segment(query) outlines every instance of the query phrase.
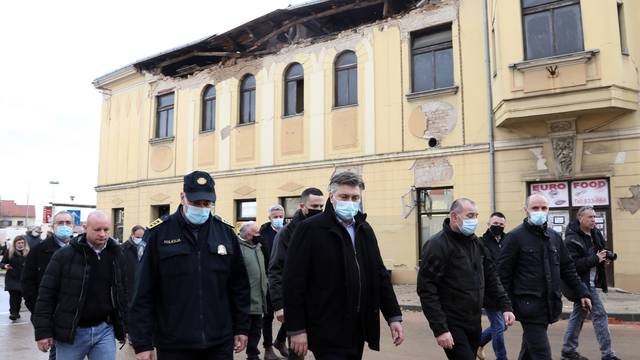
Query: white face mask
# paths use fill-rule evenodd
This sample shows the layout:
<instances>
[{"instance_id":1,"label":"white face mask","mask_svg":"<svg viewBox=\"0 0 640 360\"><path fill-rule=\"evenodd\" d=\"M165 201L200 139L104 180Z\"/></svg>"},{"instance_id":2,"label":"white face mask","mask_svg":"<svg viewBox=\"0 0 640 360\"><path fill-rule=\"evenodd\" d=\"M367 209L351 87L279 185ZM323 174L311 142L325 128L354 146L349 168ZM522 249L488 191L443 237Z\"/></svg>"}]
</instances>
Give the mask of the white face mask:
<instances>
[{"instance_id":1,"label":"white face mask","mask_svg":"<svg viewBox=\"0 0 640 360\"><path fill-rule=\"evenodd\" d=\"M131 238L135 245L139 245L142 241L142 238L139 238L133 237Z\"/></svg>"}]
</instances>

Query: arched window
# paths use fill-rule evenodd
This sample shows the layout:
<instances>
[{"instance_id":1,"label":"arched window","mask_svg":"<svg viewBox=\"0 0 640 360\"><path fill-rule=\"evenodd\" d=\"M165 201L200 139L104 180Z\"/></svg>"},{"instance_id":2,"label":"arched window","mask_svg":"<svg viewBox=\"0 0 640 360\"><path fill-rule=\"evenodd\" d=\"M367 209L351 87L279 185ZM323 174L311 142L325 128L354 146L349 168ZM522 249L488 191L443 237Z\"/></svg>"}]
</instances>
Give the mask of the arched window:
<instances>
[{"instance_id":1,"label":"arched window","mask_svg":"<svg viewBox=\"0 0 640 360\"><path fill-rule=\"evenodd\" d=\"M216 105L216 91L215 86L211 85L207 85L204 90L202 97L202 118L201 131L215 130Z\"/></svg>"},{"instance_id":2,"label":"arched window","mask_svg":"<svg viewBox=\"0 0 640 360\"><path fill-rule=\"evenodd\" d=\"M344 51L336 58L335 65L335 106L341 106L357 104L357 59L356 54L352 51Z\"/></svg>"},{"instance_id":3,"label":"arched window","mask_svg":"<svg viewBox=\"0 0 640 360\"><path fill-rule=\"evenodd\" d=\"M287 69L285 73L285 103L284 116L300 114L304 111L304 74L302 66L298 63L292 63Z\"/></svg>"},{"instance_id":4,"label":"arched window","mask_svg":"<svg viewBox=\"0 0 640 360\"><path fill-rule=\"evenodd\" d=\"M241 82L240 93L240 124L255 123L256 95L256 83L255 78L252 74L248 74L243 77Z\"/></svg>"}]
</instances>

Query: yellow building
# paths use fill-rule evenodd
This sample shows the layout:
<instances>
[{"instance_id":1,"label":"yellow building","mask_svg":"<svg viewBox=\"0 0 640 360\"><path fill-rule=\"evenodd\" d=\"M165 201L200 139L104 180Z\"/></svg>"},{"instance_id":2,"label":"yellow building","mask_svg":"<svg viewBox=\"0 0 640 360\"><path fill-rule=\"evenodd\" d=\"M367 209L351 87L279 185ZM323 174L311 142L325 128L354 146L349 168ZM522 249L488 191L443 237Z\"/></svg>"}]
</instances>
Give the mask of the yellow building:
<instances>
[{"instance_id":1,"label":"yellow building","mask_svg":"<svg viewBox=\"0 0 640 360\"><path fill-rule=\"evenodd\" d=\"M640 269L634 261L640 257L640 120L639 105L640 21L640 2L628 0L577 0L425 1L365 0L357 2L324 0L275 11L229 31L147 58L94 80L103 97L97 207L113 213L119 228L148 223L163 213L177 210L183 175L197 169L208 171L215 177L218 200L214 211L230 221L266 220L268 206L281 202L290 215L300 191L311 185L325 190L331 174L348 169L360 173L366 182L363 204L378 237L383 257L396 283L414 283L422 242L438 230L452 199L463 196L476 200L484 220L494 209L506 213L509 229L522 222L524 199L532 192L544 192L552 201L549 225L561 232L580 205L596 205L598 224L619 256L614 269L616 286L640 291Z\"/></svg>"}]
</instances>

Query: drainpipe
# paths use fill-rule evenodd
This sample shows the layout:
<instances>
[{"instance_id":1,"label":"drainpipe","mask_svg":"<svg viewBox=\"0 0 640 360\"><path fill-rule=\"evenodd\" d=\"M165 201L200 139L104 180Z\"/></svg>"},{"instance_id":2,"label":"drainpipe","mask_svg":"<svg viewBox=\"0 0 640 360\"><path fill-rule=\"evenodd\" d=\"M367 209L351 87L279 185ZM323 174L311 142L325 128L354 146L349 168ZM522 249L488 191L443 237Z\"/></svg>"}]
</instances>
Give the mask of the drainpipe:
<instances>
[{"instance_id":1,"label":"drainpipe","mask_svg":"<svg viewBox=\"0 0 640 360\"><path fill-rule=\"evenodd\" d=\"M489 154L489 181L490 203L490 208L491 212L496 211L495 206L495 159L494 136L494 121L493 110L492 87L492 80L489 35L488 0L484 0L483 13L483 24L484 40L485 56L486 78L487 106L487 115Z\"/></svg>"}]
</instances>

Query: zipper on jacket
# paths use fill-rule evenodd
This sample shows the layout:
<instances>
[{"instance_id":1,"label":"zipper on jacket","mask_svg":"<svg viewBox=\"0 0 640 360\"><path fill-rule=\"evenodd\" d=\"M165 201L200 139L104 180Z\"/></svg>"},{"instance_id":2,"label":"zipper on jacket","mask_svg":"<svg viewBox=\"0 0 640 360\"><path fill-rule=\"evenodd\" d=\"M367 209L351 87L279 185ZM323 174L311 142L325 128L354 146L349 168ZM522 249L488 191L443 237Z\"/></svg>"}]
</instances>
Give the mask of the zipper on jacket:
<instances>
[{"instance_id":1,"label":"zipper on jacket","mask_svg":"<svg viewBox=\"0 0 640 360\"><path fill-rule=\"evenodd\" d=\"M203 279L202 275L201 254L200 248L197 253L198 257L198 265L199 279L200 283L198 288L199 296L199 303L200 309L199 314L201 322L201 326L202 332L201 331L202 338L202 342L206 344L206 337L204 328L205 324L204 325L203 311L202 288L202 283Z\"/></svg>"},{"instance_id":2,"label":"zipper on jacket","mask_svg":"<svg viewBox=\"0 0 640 360\"><path fill-rule=\"evenodd\" d=\"M83 280L82 278L80 297L78 303L78 307L76 308L76 312L73 320L69 339L73 339L74 337L75 330L77 326L77 321L76 321L80 308L80 303L82 303L85 282L87 277L86 275L87 269L88 260L87 259L87 255L85 249L83 249L83 252L85 264L83 274Z\"/></svg>"}]
</instances>

